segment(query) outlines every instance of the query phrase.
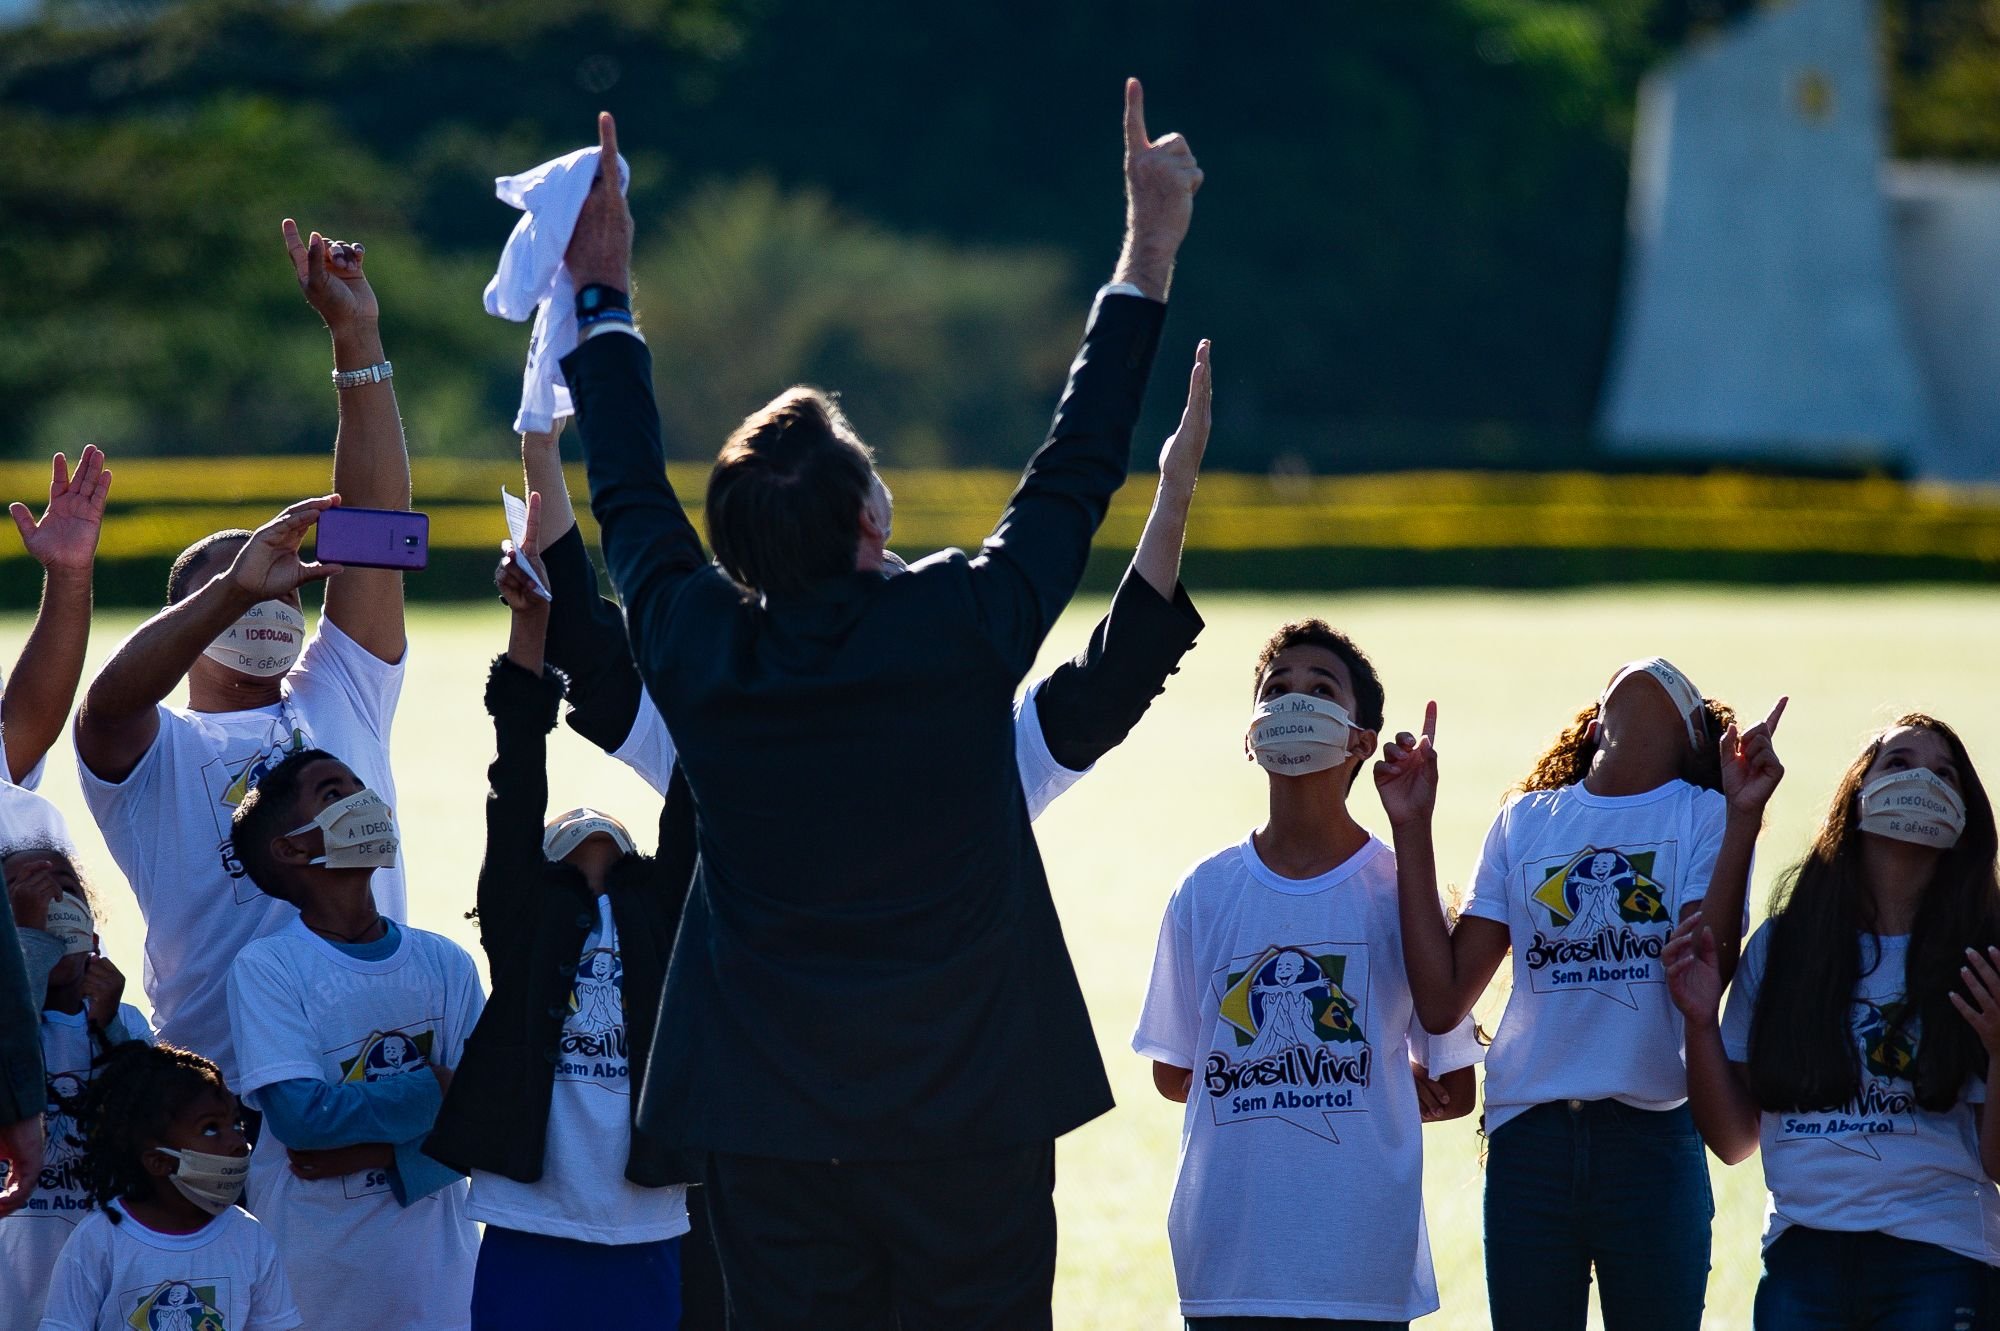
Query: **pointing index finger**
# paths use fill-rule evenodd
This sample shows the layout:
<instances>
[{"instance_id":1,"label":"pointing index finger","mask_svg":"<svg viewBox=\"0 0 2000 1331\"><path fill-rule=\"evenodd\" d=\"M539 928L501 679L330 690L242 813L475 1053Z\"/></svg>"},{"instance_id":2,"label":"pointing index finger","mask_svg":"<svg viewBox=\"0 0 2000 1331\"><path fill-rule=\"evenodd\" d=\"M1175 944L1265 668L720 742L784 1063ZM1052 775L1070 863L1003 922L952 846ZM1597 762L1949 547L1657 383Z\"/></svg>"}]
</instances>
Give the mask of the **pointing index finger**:
<instances>
[{"instance_id":1,"label":"pointing index finger","mask_svg":"<svg viewBox=\"0 0 2000 1331\"><path fill-rule=\"evenodd\" d=\"M1774 735L1777 729L1781 718L1788 704L1789 700L1788 695L1779 697L1764 723L1767 735Z\"/></svg>"},{"instance_id":2,"label":"pointing index finger","mask_svg":"<svg viewBox=\"0 0 2000 1331\"><path fill-rule=\"evenodd\" d=\"M1434 744L1435 740L1437 721L1437 703L1433 700L1427 703L1422 733L1423 739Z\"/></svg>"},{"instance_id":3,"label":"pointing index finger","mask_svg":"<svg viewBox=\"0 0 2000 1331\"><path fill-rule=\"evenodd\" d=\"M618 152L615 121L607 110L598 115L598 127L600 142L600 174L615 188L617 184L616 175L616 164Z\"/></svg>"},{"instance_id":4,"label":"pointing index finger","mask_svg":"<svg viewBox=\"0 0 2000 1331\"><path fill-rule=\"evenodd\" d=\"M1149 147L1151 142L1146 129L1143 102L1143 90L1138 78L1128 78L1125 87L1124 124L1127 153L1137 153Z\"/></svg>"}]
</instances>

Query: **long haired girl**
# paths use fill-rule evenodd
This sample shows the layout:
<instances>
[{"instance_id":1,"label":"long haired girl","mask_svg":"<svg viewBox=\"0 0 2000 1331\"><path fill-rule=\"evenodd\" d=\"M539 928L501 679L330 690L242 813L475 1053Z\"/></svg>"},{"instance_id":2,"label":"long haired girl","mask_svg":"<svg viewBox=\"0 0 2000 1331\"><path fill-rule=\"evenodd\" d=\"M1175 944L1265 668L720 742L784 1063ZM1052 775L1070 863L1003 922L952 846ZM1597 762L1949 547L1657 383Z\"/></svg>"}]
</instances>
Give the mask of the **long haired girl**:
<instances>
[{"instance_id":1,"label":"long haired girl","mask_svg":"<svg viewBox=\"0 0 2000 1331\"><path fill-rule=\"evenodd\" d=\"M1690 1095L1701 1132L1719 1158L1734 1164L1761 1146L1771 1201L1755 1324L1771 1331L1976 1326L1992 1266L2000 1262L2000 1119L1986 1092L2000 1048L2000 897L1993 807L1959 735L1936 717L1911 713L1874 737L1846 771L1814 844L1777 893L1771 917L1750 941L1721 1022L1715 943L1698 920L1678 930L1667 955L1673 996L1686 1017Z\"/></svg>"}]
</instances>

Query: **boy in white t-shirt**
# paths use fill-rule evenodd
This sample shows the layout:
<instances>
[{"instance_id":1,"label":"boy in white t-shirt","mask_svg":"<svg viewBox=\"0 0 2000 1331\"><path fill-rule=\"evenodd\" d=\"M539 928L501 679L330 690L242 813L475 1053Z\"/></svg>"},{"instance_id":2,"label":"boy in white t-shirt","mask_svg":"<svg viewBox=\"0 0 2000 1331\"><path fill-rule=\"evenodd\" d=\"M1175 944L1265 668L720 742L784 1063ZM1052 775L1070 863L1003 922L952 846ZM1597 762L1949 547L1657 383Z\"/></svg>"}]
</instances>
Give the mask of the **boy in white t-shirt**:
<instances>
[{"instance_id":1,"label":"boy in white t-shirt","mask_svg":"<svg viewBox=\"0 0 2000 1331\"><path fill-rule=\"evenodd\" d=\"M1399 1327L1439 1307L1423 1213L1421 1123L1469 1114L1480 1047L1469 1019L1448 1036L1428 1037L1418 1021L1403 969L1398 918L1398 856L1354 820L1346 801L1361 764L1375 752L1385 695L1374 666L1350 640L1316 619L1284 625L1259 654L1249 751L1268 773L1270 817L1262 829L1191 869L1168 904L1133 1048L1154 1061L1155 1084L1167 1099L1186 1102L1181 1162L1168 1222L1182 1310L1190 1327ZM1329 1196L1357 1219L1332 1236L1303 1199Z\"/></svg>"},{"instance_id":2,"label":"boy in white t-shirt","mask_svg":"<svg viewBox=\"0 0 2000 1331\"><path fill-rule=\"evenodd\" d=\"M361 247L300 235L288 219L283 228L301 290L332 333L339 421L333 460L333 495L295 505L257 531L220 531L192 544L175 562L168 583L168 606L133 633L92 681L76 719L75 738L82 794L137 899L147 925L144 982L163 1039L213 1057L235 1082L224 986L229 963L246 942L281 928L294 913L248 884L231 844L230 813L263 773L287 754L314 746L340 753L372 787L393 800L388 738L403 679L405 647L402 575L396 571L306 564L297 551L323 509L339 504L380 509L409 508L409 469L389 366L383 355L376 298L362 272ZM396 920L406 916L401 870L381 873L374 887L381 910ZM319 629L308 641L301 587L336 573L327 583ZM185 678L187 706L167 703Z\"/></svg>"},{"instance_id":3,"label":"boy in white t-shirt","mask_svg":"<svg viewBox=\"0 0 2000 1331\"><path fill-rule=\"evenodd\" d=\"M303 1312L315 1327L369 1327L373 1331L449 1331L467 1326L477 1231L464 1212L465 1180L421 1154L447 1083L483 1003L476 967L464 950L441 936L396 925L378 911L369 880L397 856L398 840L391 809L345 763L311 749L278 763L238 807L232 827L249 880L298 909L279 932L245 946L229 971L229 1006L244 1098L264 1115L262 1146L250 1177L251 1200L282 1251Z\"/></svg>"},{"instance_id":4,"label":"boy in white t-shirt","mask_svg":"<svg viewBox=\"0 0 2000 1331\"><path fill-rule=\"evenodd\" d=\"M83 1092L95 1076L98 1060L115 1045L151 1037L144 1015L120 1001L125 979L109 960L99 955L90 898L65 847L34 845L0 851L0 862L28 966L30 990L41 995L40 1039L46 1072L47 1100L43 1117L45 1152L36 1190L21 1210L0 1219L0 1331L32 1331L39 1321L55 1262L66 1240L91 1209L92 1201L81 1167L81 1146L75 1118Z\"/></svg>"},{"instance_id":5,"label":"boy in white t-shirt","mask_svg":"<svg viewBox=\"0 0 2000 1331\"><path fill-rule=\"evenodd\" d=\"M111 1050L81 1105L82 1172L98 1209L76 1226L51 1275L40 1331L287 1331L302 1326L276 1247L262 1226L238 1207L251 1152L238 1104L211 1062L187 1051L133 1041Z\"/></svg>"}]
</instances>

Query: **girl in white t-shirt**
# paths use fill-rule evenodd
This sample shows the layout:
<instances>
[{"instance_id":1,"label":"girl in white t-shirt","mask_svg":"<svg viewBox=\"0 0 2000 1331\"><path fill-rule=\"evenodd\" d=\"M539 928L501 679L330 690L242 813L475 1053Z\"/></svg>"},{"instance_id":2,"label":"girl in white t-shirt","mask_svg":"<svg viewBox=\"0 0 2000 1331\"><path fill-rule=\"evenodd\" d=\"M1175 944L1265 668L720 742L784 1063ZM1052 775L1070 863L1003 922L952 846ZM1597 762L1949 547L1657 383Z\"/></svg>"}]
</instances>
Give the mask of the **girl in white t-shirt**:
<instances>
[{"instance_id":1,"label":"girl in white t-shirt","mask_svg":"<svg viewBox=\"0 0 2000 1331\"><path fill-rule=\"evenodd\" d=\"M40 1331L197 1331L206 1326L231 1331L289 1331L302 1325L274 1242L256 1221L235 1205L247 1174L250 1149L238 1103L211 1062L188 1051L134 1041L110 1050L80 1109L84 1172L98 1208L80 1224L63 1249L52 1274Z\"/></svg>"},{"instance_id":2,"label":"girl in white t-shirt","mask_svg":"<svg viewBox=\"0 0 2000 1331\"><path fill-rule=\"evenodd\" d=\"M1705 1297L1713 1206L1701 1144L1687 1107L1679 1018L1667 993L1662 955L1674 922L1706 913L1723 957L1732 959L1741 928L1743 875L1754 847L1756 819L1738 808L1777 779L1768 737L1784 707L1739 736L1729 708L1707 698L1672 664L1658 658L1626 664L1540 761L1492 825L1456 926L1448 929L1435 894L1402 883L1402 937L1412 989L1425 1029L1441 1033L1466 1017L1511 949L1514 981L1486 1063L1484 1126L1489 1145L1485 1198L1485 1250L1490 1310L1495 1331L1582 1331L1594 1270L1607 1327L1698 1328ZM1383 752L1390 767L1433 764L1429 731L1421 738L1402 735Z\"/></svg>"},{"instance_id":3,"label":"girl in white t-shirt","mask_svg":"<svg viewBox=\"0 0 2000 1331\"><path fill-rule=\"evenodd\" d=\"M2000 898L1993 808L1959 736L1940 720L1912 713L1874 737L1845 773L1813 846L1778 891L1770 918L1750 941L1718 1024L1722 978L1711 932L1696 920L1678 929L1667 953L1672 996L1685 1016L1690 1100L1701 1133L1718 1156L1732 1165L1761 1147L1770 1201L1754 1324L1762 1331L1893 1331L1985 1325L1992 1269L2000 1259L2000 1113L1986 1092L2000 1059Z\"/></svg>"},{"instance_id":4,"label":"girl in white t-shirt","mask_svg":"<svg viewBox=\"0 0 2000 1331\"><path fill-rule=\"evenodd\" d=\"M74 1114L105 1053L119 1043L150 1038L150 1026L137 1010L120 1002L125 980L114 965L96 952L93 902L66 849L41 843L0 849L0 866L29 965L30 990L41 992L40 1035L47 1089L44 1123L45 1154L37 1186L24 1207L0 1220L0 1331L33 1331L40 1319L52 1271L63 1246L92 1207Z\"/></svg>"}]
</instances>

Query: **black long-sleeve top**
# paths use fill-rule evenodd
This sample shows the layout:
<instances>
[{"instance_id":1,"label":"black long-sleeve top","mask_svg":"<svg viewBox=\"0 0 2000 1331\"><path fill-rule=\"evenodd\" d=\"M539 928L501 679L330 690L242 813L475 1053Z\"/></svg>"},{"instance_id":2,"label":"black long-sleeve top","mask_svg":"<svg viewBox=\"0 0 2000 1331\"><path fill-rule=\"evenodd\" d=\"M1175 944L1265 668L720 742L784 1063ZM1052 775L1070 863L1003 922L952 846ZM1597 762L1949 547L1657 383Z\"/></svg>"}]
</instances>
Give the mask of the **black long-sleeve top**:
<instances>
[{"instance_id":1,"label":"black long-sleeve top","mask_svg":"<svg viewBox=\"0 0 2000 1331\"><path fill-rule=\"evenodd\" d=\"M1112 1100L1030 827L1015 764L1012 695L1082 574L1091 540L1120 482L1165 309L1153 301L1101 296L1049 437L980 554L934 556L893 579L859 573L826 579L805 595L750 603L706 557L667 480L645 344L619 333L592 338L566 359L597 517L643 684L674 736L696 813L698 861L667 977L662 1026L643 1090L640 1122L675 1146L804 1159L907 1159L976 1152L1052 1138L1109 1109Z\"/></svg>"}]
</instances>

